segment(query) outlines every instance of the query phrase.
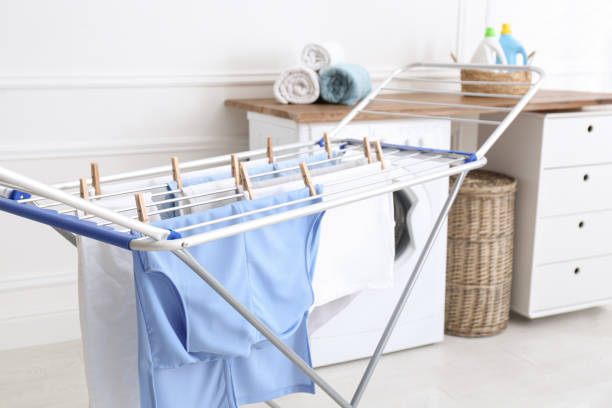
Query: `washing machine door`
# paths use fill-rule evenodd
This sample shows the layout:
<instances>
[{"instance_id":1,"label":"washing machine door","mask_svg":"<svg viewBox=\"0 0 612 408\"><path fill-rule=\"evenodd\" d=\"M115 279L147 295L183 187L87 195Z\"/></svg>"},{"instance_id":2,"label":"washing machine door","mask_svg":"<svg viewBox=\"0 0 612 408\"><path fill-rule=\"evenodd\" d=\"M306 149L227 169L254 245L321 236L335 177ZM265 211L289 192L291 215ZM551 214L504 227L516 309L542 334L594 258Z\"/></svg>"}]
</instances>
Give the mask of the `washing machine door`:
<instances>
[{"instance_id":1,"label":"washing machine door","mask_svg":"<svg viewBox=\"0 0 612 408\"><path fill-rule=\"evenodd\" d=\"M409 251L411 244L411 232L408 224L409 214L414 204L413 199L409 195L406 190L400 190L393 193L394 216L395 222L395 258L396 260L402 256L407 251Z\"/></svg>"},{"instance_id":2,"label":"washing machine door","mask_svg":"<svg viewBox=\"0 0 612 408\"><path fill-rule=\"evenodd\" d=\"M424 226L429 227L432 221L431 217L432 215L429 197L426 190L423 186L413 186L415 187L399 190L393 193L394 212L395 224L395 260L396 270L407 262L414 254L416 247L415 239L422 239L422 234L418 234Z\"/></svg>"}]
</instances>

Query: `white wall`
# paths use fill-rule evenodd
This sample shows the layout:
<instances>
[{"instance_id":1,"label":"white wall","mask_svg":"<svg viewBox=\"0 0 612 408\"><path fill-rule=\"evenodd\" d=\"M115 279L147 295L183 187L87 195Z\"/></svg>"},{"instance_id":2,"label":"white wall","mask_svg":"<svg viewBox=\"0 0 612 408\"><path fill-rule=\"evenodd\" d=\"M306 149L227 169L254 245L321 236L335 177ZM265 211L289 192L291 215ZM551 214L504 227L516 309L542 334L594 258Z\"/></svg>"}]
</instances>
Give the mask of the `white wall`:
<instances>
[{"instance_id":1,"label":"white wall","mask_svg":"<svg viewBox=\"0 0 612 408\"><path fill-rule=\"evenodd\" d=\"M450 50L468 59L483 33L485 0L366 1L229 1L221 2L185 1L3 0L0 5L0 164L51 183L88 176L88 161L98 160L102 175L149 165L166 164L172 154L184 160L247 148L247 125L244 113L223 107L225 98L271 96L271 84L278 72L296 62L300 49L306 42L333 39L343 46L350 61L365 65L376 79L395 66L419 60L448 62ZM75 251L53 231L40 225L0 213L0 349L78 338ZM515 34L529 50L537 49L536 63L549 71L548 87L612 91L610 57L612 31L608 28L612 7L605 1L559 1L551 2L518 0L497 2L496 30L504 20L512 23Z\"/></svg>"},{"instance_id":2,"label":"white wall","mask_svg":"<svg viewBox=\"0 0 612 408\"><path fill-rule=\"evenodd\" d=\"M150 165L167 164L171 155L178 155L182 161L247 148L247 125L244 113L223 107L226 98L271 96L271 83L280 70L294 64L304 43L332 39L342 44L350 61L362 64L378 77L400 64L418 60L446 60L455 43L457 3L448 1L402 2L391 0L368 2L315 0L301 3L289 1L136 1L4 0L0 5L0 164L50 183L87 176L89 160L98 160L103 175ZM78 338L75 250L50 228L0 213L3 234L0 241L0 349ZM436 25L422 16L435 16Z\"/></svg>"}]
</instances>

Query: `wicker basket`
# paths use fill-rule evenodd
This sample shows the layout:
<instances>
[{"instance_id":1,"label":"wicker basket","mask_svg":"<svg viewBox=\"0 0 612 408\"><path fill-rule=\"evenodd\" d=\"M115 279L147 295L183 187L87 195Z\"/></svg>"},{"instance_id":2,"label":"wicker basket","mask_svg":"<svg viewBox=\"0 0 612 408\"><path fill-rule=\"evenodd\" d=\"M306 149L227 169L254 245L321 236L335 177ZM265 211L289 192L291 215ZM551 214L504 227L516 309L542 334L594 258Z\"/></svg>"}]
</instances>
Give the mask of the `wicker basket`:
<instances>
[{"instance_id":1,"label":"wicker basket","mask_svg":"<svg viewBox=\"0 0 612 408\"><path fill-rule=\"evenodd\" d=\"M461 69L461 81L477 81L500 82L523 82L530 83L532 79L532 73L529 71L503 72L480 70ZM524 85L503 85L481 84L462 83L462 92L491 93L521 95L525 94L531 87Z\"/></svg>"},{"instance_id":2,"label":"wicker basket","mask_svg":"<svg viewBox=\"0 0 612 408\"><path fill-rule=\"evenodd\" d=\"M448 334L469 337L489 336L500 332L505 328L509 317L513 251L514 219L514 204L517 182L510 177L487 171L477 170L468 175L451 210L448 220L448 235L445 322L445 329Z\"/></svg>"}]
</instances>

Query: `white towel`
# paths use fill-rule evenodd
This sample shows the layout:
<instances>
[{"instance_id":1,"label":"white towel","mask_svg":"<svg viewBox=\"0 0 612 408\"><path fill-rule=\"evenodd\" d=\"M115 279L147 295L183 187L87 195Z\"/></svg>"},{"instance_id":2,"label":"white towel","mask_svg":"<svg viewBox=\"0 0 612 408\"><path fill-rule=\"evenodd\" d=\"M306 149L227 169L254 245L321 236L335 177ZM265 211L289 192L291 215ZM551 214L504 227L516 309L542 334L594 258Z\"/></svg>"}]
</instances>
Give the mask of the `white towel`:
<instances>
[{"instance_id":1,"label":"white towel","mask_svg":"<svg viewBox=\"0 0 612 408\"><path fill-rule=\"evenodd\" d=\"M317 72L318 72L332 65L344 62L344 51L340 46L334 43L323 43L319 44L311 43L305 46L301 54L301 60L302 64Z\"/></svg>"},{"instance_id":2,"label":"white towel","mask_svg":"<svg viewBox=\"0 0 612 408\"><path fill-rule=\"evenodd\" d=\"M314 102L319 98L320 92L318 76L316 72L305 66L299 66L285 70L281 73L279 78L274 82L273 90L276 100L283 104L293 103L294 104L309 104Z\"/></svg>"}]
</instances>

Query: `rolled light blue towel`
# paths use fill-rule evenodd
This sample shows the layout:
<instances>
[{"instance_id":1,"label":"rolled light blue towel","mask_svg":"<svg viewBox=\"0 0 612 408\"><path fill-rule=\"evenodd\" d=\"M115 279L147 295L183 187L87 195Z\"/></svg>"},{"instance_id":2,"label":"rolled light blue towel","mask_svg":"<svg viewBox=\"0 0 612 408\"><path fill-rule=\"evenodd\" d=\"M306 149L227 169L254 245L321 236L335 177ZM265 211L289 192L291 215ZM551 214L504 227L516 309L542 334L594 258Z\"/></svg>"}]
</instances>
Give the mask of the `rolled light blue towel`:
<instances>
[{"instance_id":1,"label":"rolled light blue towel","mask_svg":"<svg viewBox=\"0 0 612 408\"><path fill-rule=\"evenodd\" d=\"M338 64L324 69L320 74L320 93L323 100L330 103L349 105L353 105L363 98L370 92L372 88L370 75L366 69L359 65L353 64Z\"/></svg>"}]
</instances>

